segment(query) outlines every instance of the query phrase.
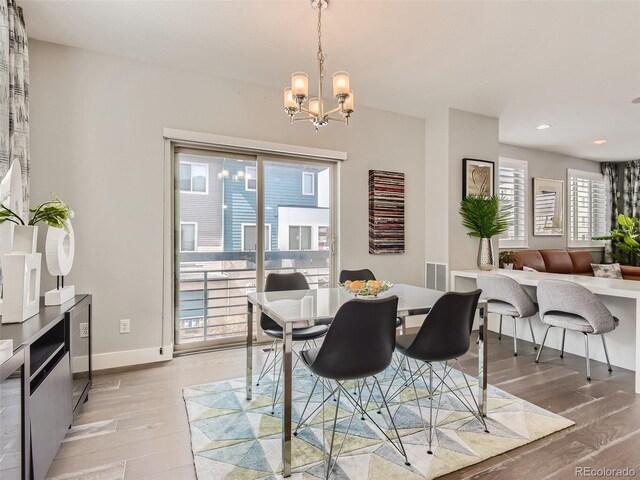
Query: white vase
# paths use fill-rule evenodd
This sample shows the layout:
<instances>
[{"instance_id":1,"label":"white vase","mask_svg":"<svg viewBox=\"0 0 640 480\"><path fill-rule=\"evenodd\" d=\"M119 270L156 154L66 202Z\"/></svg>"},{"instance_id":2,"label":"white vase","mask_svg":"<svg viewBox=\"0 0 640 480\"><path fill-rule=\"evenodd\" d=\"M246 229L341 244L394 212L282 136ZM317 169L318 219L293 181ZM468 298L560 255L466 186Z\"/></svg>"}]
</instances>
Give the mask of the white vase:
<instances>
[{"instance_id":1,"label":"white vase","mask_svg":"<svg viewBox=\"0 0 640 480\"><path fill-rule=\"evenodd\" d=\"M4 291L3 289L2 323L18 323L24 321L38 313L40 304L40 286L41 254L37 253L31 254L14 253L4 255L1 260L3 275Z\"/></svg>"},{"instance_id":2,"label":"white vase","mask_svg":"<svg viewBox=\"0 0 640 480\"><path fill-rule=\"evenodd\" d=\"M477 261L477 265L480 270L485 271L491 271L494 267L494 254L492 242L492 238L481 238L480 240Z\"/></svg>"},{"instance_id":3,"label":"white vase","mask_svg":"<svg viewBox=\"0 0 640 480\"><path fill-rule=\"evenodd\" d=\"M13 244L11 253L18 254L35 254L37 247L37 240L38 228L37 226L23 225L15 225L13 233Z\"/></svg>"}]
</instances>

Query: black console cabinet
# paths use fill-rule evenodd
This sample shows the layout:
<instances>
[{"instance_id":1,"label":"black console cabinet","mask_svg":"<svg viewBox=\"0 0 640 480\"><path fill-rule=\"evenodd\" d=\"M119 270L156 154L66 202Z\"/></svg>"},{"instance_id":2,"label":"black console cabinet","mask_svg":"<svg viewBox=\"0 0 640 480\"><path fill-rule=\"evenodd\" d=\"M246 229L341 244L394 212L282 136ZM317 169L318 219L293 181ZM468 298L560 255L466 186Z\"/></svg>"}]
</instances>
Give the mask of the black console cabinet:
<instances>
[{"instance_id":1,"label":"black console cabinet","mask_svg":"<svg viewBox=\"0 0 640 480\"><path fill-rule=\"evenodd\" d=\"M91 383L91 317L92 299L91 295L78 295L63 305L45 307L42 303L40 313L22 323L2 325L0 338L13 340L14 356L22 359L23 365L18 371L21 376L23 421L21 422L22 452L21 478L38 480L45 479L49 467L76 413L87 398ZM18 378L14 373L10 378ZM3 371L3 387L5 381Z\"/></svg>"}]
</instances>

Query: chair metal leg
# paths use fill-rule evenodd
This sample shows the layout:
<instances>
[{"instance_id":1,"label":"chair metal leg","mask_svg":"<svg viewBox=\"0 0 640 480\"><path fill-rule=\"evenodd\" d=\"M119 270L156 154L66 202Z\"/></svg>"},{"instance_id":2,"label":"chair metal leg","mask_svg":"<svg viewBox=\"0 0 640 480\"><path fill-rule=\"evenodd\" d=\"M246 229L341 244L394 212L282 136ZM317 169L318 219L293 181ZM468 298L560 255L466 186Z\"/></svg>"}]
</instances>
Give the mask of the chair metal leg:
<instances>
[{"instance_id":1,"label":"chair metal leg","mask_svg":"<svg viewBox=\"0 0 640 480\"><path fill-rule=\"evenodd\" d=\"M528 322L534 345L534 350L537 350L538 348L534 333L532 325L531 317L528 317Z\"/></svg>"},{"instance_id":2,"label":"chair metal leg","mask_svg":"<svg viewBox=\"0 0 640 480\"><path fill-rule=\"evenodd\" d=\"M513 336L514 352L514 356L516 356L518 355L517 348L517 322L515 317L512 317L513 321Z\"/></svg>"},{"instance_id":3,"label":"chair metal leg","mask_svg":"<svg viewBox=\"0 0 640 480\"><path fill-rule=\"evenodd\" d=\"M429 443L428 454L433 454L432 447L432 438L434 426L433 423L433 394L430 397L430 404L429 437L428 439ZM433 365L429 362L429 392L433 392ZM441 391L440 396L443 395Z\"/></svg>"},{"instance_id":4,"label":"chair metal leg","mask_svg":"<svg viewBox=\"0 0 640 480\"><path fill-rule=\"evenodd\" d=\"M604 334L601 334L602 341L604 349L605 355L607 361L608 369L609 372L612 372L612 370L610 362L607 348Z\"/></svg>"},{"instance_id":5,"label":"chair metal leg","mask_svg":"<svg viewBox=\"0 0 640 480\"><path fill-rule=\"evenodd\" d=\"M566 333L566 329L563 329L562 339L561 350L560 358L564 358L564 350Z\"/></svg>"},{"instance_id":6,"label":"chair metal leg","mask_svg":"<svg viewBox=\"0 0 640 480\"><path fill-rule=\"evenodd\" d=\"M501 340L502 324L503 315L501 313L500 315L499 330L499 334L498 339Z\"/></svg>"},{"instance_id":7,"label":"chair metal leg","mask_svg":"<svg viewBox=\"0 0 640 480\"><path fill-rule=\"evenodd\" d=\"M590 362L589 353L588 334L584 333L585 345L585 356L586 360L587 376L587 380L591 380Z\"/></svg>"},{"instance_id":8,"label":"chair metal leg","mask_svg":"<svg viewBox=\"0 0 640 480\"><path fill-rule=\"evenodd\" d=\"M333 425L333 429L330 444L328 461L326 465L326 474L325 478L328 480L331 472L335 466L337 459L334 462L332 467L331 463L336 429L341 394L341 390L339 387L338 391L337 402ZM325 428L323 424L323 429Z\"/></svg>"},{"instance_id":9,"label":"chair metal leg","mask_svg":"<svg viewBox=\"0 0 640 480\"><path fill-rule=\"evenodd\" d=\"M543 339L537 354L535 361L535 363L538 363L543 349L544 345L546 341L547 335L551 327L552 326L547 326L547 328L543 337Z\"/></svg>"},{"instance_id":10,"label":"chair metal leg","mask_svg":"<svg viewBox=\"0 0 640 480\"><path fill-rule=\"evenodd\" d=\"M276 355L277 351L277 347L276 340L274 340L271 345L267 353L267 357L266 357L262 367L257 381L256 386L259 386L261 380L264 376L270 370L271 364L269 360L273 352L274 356L273 361L277 361L277 357Z\"/></svg>"}]
</instances>

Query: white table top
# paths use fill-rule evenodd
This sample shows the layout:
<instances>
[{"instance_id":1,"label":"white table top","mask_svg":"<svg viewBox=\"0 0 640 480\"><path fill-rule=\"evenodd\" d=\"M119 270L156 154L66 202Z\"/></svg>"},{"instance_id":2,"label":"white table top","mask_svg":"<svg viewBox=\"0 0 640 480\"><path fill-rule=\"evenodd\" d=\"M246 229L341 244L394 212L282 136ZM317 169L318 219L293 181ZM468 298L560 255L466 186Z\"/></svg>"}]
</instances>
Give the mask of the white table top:
<instances>
[{"instance_id":1,"label":"white table top","mask_svg":"<svg viewBox=\"0 0 640 480\"><path fill-rule=\"evenodd\" d=\"M283 322L298 322L309 321L326 318L333 318L341 305L355 297L340 288L322 288L318 289L272 292L255 292L248 294L249 301L258 306L269 316ZM396 284L386 292L379 294L377 298L383 298L394 295L398 296L398 315L406 315L409 311L430 308L442 296L444 292L403 284Z\"/></svg>"},{"instance_id":2,"label":"white table top","mask_svg":"<svg viewBox=\"0 0 640 480\"><path fill-rule=\"evenodd\" d=\"M640 281L603 278L588 276L560 274L540 272L530 272L519 270L495 269L487 273L491 273L505 275L514 279L522 285L529 286L537 286L539 280L546 279L552 279L563 280L577 283L587 288L595 294L629 298L640 298ZM473 270L457 270L451 271L451 276L456 277L476 278L478 273L484 273L474 268Z\"/></svg>"}]
</instances>

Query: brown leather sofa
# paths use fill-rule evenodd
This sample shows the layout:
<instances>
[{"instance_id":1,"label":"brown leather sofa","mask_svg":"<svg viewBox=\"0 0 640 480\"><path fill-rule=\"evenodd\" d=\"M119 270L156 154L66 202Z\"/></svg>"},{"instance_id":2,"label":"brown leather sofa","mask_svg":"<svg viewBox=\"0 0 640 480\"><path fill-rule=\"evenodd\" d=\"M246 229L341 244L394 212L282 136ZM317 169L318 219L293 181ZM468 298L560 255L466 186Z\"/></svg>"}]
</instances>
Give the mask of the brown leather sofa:
<instances>
[{"instance_id":1,"label":"brown leather sofa","mask_svg":"<svg viewBox=\"0 0 640 480\"><path fill-rule=\"evenodd\" d=\"M522 270L523 266L526 266L540 272L581 275L586 276L593 276L593 271L591 265L593 259L591 255L588 251L580 250L571 251L561 250L520 250L516 252L516 259L514 265L514 269ZM640 280L640 267L621 265L622 274L624 279L629 280Z\"/></svg>"}]
</instances>

